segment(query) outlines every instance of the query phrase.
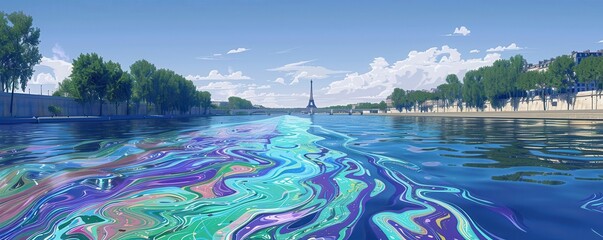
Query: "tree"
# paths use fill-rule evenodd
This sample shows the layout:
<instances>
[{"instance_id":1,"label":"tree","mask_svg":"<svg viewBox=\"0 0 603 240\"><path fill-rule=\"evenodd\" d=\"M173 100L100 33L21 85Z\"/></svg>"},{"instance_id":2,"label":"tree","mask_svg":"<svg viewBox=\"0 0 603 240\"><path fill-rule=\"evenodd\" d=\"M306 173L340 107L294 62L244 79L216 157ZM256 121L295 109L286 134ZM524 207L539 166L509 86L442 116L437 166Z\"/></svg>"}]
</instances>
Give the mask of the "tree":
<instances>
[{"instance_id":1,"label":"tree","mask_svg":"<svg viewBox=\"0 0 603 240\"><path fill-rule=\"evenodd\" d=\"M120 64L110 61L104 64L107 71L106 80L107 84L107 88L106 99L115 105L116 115L117 113L118 106L120 99L120 90L118 84L119 78L120 80L124 72L121 68Z\"/></svg>"},{"instance_id":2,"label":"tree","mask_svg":"<svg viewBox=\"0 0 603 240\"><path fill-rule=\"evenodd\" d=\"M547 111L546 110L546 103L547 89L551 84L550 77L548 77L546 72L534 71L529 71L521 74L518 79L518 88L524 91L529 91L537 89L543 103L543 110Z\"/></svg>"},{"instance_id":3,"label":"tree","mask_svg":"<svg viewBox=\"0 0 603 240\"><path fill-rule=\"evenodd\" d=\"M48 111L54 116L52 117L60 115L62 111L60 107L53 105L51 105L48 107Z\"/></svg>"},{"instance_id":4,"label":"tree","mask_svg":"<svg viewBox=\"0 0 603 240\"><path fill-rule=\"evenodd\" d=\"M97 99L100 103L99 115L102 115L102 107L103 101L107 95L108 75L107 67L103 61L103 59L95 53L89 54L81 54L73 63L73 67L71 75L71 79L76 83L80 97L85 102L91 102Z\"/></svg>"},{"instance_id":5,"label":"tree","mask_svg":"<svg viewBox=\"0 0 603 240\"><path fill-rule=\"evenodd\" d=\"M252 103L250 101L237 97L233 96L228 98L229 106L229 108L234 109L252 109L253 107Z\"/></svg>"},{"instance_id":6,"label":"tree","mask_svg":"<svg viewBox=\"0 0 603 240\"><path fill-rule=\"evenodd\" d=\"M131 75L127 72L123 72L118 80L109 86L108 99L109 101L114 103L116 108L116 113L117 115L117 110L120 102L126 102L126 115L129 115L129 102L132 97L133 85L133 79Z\"/></svg>"},{"instance_id":7,"label":"tree","mask_svg":"<svg viewBox=\"0 0 603 240\"><path fill-rule=\"evenodd\" d=\"M15 12L10 14L0 13L0 76L1 92L11 91L10 115L13 115L14 92L18 84L24 91L28 81L33 74L33 67L40 62L41 56L38 49L40 30L33 27L33 20L31 16L26 15L22 12Z\"/></svg>"},{"instance_id":8,"label":"tree","mask_svg":"<svg viewBox=\"0 0 603 240\"><path fill-rule=\"evenodd\" d=\"M383 111L386 111L387 109L387 105L385 101L381 101L378 106L379 109Z\"/></svg>"},{"instance_id":9,"label":"tree","mask_svg":"<svg viewBox=\"0 0 603 240\"><path fill-rule=\"evenodd\" d=\"M154 65L143 59L144 60L139 60L130 66L130 72L132 75L134 81L133 86L133 101L137 103L137 105L141 101L145 101L147 108L146 107L148 115L148 109L151 102L150 92L152 87L151 84L151 77L155 73L156 69Z\"/></svg>"},{"instance_id":10,"label":"tree","mask_svg":"<svg viewBox=\"0 0 603 240\"><path fill-rule=\"evenodd\" d=\"M510 66L508 78L509 83L510 87L510 96L512 100L518 99L517 98L519 93L523 93L522 92L519 88L517 83L521 74L525 72L526 68L527 62L523 57L522 55L516 55L510 58ZM514 107L514 110L517 111L517 107ZM515 101L512 102L515 103Z\"/></svg>"},{"instance_id":11,"label":"tree","mask_svg":"<svg viewBox=\"0 0 603 240\"><path fill-rule=\"evenodd\" d=\"M573 69L575 65L575 63L571 57L566 55L564 55L556 58L551 62L548 68L549 73L550 73L553 80L554 87L557 87L566 92L567 96L566 95L566 100L568 107L568 111L571 103L571 97L569 91L569 86L575 83L575 78Z\"/></svg>"},{"instance_id":12,"label":"tree","mask_svg":"<svg viewBox=\"0 0 603 240\"><path fill-rule=\"evenodd\" d=\"M192 81L188 80L181 76L177 77L177 81L178 79L179 99L177 103L177 107L181 114L186 112L196 105L197 96L196 93L196 88Z\"/></svg>"},{"instance_id":13,"label":"tree","mask_svg":"<svg viewBox=\"0 0 603 240\"><path fill-rule=\"evenodd\" d=\"M53 92L53 96L69 97L74 98L77 100L81 99L80 98L77 86L74 81L69 78L67 78L60 82L57 91Z\"/></svg>"},{"instance_id":14,"label":"tree","mask_svg":"<svg viewBox=\"0 0 603 240\"><path fill-rule=\"evenodd\" d=\"M457 110L458 110L462 97L462 84L458 79L457 75L453 74L449 74L446 78L446 83L442 84L437 87L437 94L433 97L437 97L443 100L445 109L447 108L450 103L457 102Z\"/></svg>"},{"instance_id":15,"label":"tree","mask_svg":"<svg viewBox=\"0 0 603 240\"><path fill-rule=\"evenodd\" d=\"M603 81L603 57L589 57L582 60L579 64L575 66L575 71L576 77L579 82L586 83L593 82L595 83L595 87L597 91L597 96L600 92L599 90L600 85ZM598 105L598 96L597 98L597 104L593 104L594 93L595 89L593 89L593 93L591 96L591 106Z\"/></svg>"},{"instance_id":16,"label":"tree","mask_svg":"<svg viewBox=\"0 0 603 240\"><path fill-rule=\"evenodd\" d=\"M392 102L394 106L398 111L402 111L404 109L406 98L406 91L402 89L398 88L395 88L391 96Z\"/></svg>"},{"instance_id":17,"label":"tree","mask_svg":"<svg viewBox=\"0 0 603 240\"><path fill-rule=\"evenodd\" d=\"M462 92L463 99L468 107L472 107L483 111L484 104L486 97L484 93L483 78L483 74L484 68L479 68L481 69L468 71L464 76Z\"/></svg>"},{"instance_id":18,"label":"tree","mask_svg":"<svg viewBox=\"0 0 603 240\"><path fill-rule=\"evenodd\" d=\"M211 95L209 92L205 91L197 91L196 94L197 98L197 102L200 109L203 108L203 114L207 114L207 110L211 105Z\"/></svg>"}]
</instances>

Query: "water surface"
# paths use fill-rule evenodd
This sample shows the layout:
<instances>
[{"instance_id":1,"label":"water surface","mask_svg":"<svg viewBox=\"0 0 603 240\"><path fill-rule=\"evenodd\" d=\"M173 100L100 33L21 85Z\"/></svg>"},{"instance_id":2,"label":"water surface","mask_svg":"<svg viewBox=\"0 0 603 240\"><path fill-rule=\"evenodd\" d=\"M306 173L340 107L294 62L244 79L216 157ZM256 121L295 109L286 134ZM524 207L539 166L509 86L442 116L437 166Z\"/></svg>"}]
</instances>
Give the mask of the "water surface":
<instances>
[{"instance_id":1,"label":"water surface","mask_svg":"<svg viewBox=\"0 0 603 240\"><path fill-rule=\"evenodd\" d=\"M581 121L483 119L316 115L312 116L247 116L200 118L185 120L147 120L94 123L41 124L0 126L0 239L92 238L97 239L131 238L196 239L233 238L238 239L304 239L320 237L338 239L389 239L412 238L439 239L599 239L603 231L603 174L602 139L603 123Z\"/></svg>"}]
</instances>

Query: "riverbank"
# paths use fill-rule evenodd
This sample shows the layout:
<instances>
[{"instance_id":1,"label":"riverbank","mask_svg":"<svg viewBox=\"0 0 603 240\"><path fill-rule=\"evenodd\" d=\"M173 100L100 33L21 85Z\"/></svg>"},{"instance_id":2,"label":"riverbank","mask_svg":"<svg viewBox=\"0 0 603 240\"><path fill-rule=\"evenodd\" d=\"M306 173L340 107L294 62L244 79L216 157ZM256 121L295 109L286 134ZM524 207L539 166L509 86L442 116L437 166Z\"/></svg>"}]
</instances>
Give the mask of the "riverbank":
<instances>
[{"instance_id":1,"label":"riverbank","mask_svg":"<svg viewBox=\"0 0 603 240\"><path fill-rule=\"evenodd\" d=\"M436 112L414 113L380 113L376 115L398 116L433 117L445 117L468 118L496 118L519 119L550 119L573 120L590 120L603 121L603 110L559 110L555 111L516 111L480 112Z\"/></svg>"}]
</instances>

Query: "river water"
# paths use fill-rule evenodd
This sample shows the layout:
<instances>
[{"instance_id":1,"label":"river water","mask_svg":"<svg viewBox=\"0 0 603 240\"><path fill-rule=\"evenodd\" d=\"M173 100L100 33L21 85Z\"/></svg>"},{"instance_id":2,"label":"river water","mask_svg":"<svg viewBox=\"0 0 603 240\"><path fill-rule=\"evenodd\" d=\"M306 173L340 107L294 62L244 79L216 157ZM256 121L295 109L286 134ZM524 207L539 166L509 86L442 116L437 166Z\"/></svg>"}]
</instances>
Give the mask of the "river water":
<instances>
[{"instance_id":1,"label":"river water","mask_svg":"<svg viewBox=\"0 0 603 240\"><path fill-rule=\"evenodd\" d=\"M311 238L344 239L594 239L603 237L603 123L586 121L366 116L315 116L235 116L171 120L145 120L92 123L34 124L0 126L0 239L66 239L132 239L151 238L174 239L307 239Z\"/></svg>"}]
</instances>

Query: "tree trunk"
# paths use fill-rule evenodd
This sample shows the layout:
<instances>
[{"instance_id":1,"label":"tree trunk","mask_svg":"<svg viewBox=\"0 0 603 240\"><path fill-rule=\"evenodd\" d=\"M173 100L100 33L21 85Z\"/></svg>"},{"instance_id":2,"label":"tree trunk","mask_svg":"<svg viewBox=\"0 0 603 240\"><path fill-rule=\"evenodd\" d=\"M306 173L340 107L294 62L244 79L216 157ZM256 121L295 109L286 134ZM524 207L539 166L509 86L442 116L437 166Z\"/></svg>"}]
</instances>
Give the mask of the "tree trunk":
<instances>
[{"instance_id":1,"label":"tree trunk","mask_svg":"<svg viewBox=\"0 0 603 240\"><path fill-rule=\"evenodd\" d=\"M15 85L13 82L12 86L13 85L12 87L11 94L10 111L10 116L13 117L13 107L14 95Z\"/></svg>"},{"instance_id":2,"label":"tree trunk","mask_svg":"<svg viewBox=\"0 0 603 240\"><path fill-rule=\"evenodd\" d=\"M99 106L100 104L99 116L102 116L102 111L103 101L104 100L100 99L100 103Z\"/></svg>"},{"instance_id":3,"label":"tree trunk","mask_svg":"<svg viewBox=\"0 0 603 240\"><path fill-rule=\"evenodd\" d=\"M543 92L542 90L541 99L543 103L544 112L545 110L546 112L546 103L547 105L546 97L546 93L545 95L544 91Z\"/></svg>"},{"instance_id":4,"label":"tree trunk","mask_svg":"<svg viewBox=\"0 0 603 240\"><path fill-rule=\"evenodd\" d=\"M129 115L129 99L127 99L126 102L126 115Z\"/></svg>"},{"instance_id":5,"label":"tree trunk","mask_svg":"<svg viewBox=\"0 0 603 240\"><path fill-rule=\"evenodd\" d=\"M594 99L595 91L594 88L591 92L591 110L595 109L594 108Z\"/></svg>"},{"instance_id":6,"label":"tree trunk","mask_svg":"<svg viewBox=\"0 0 603 240\"><path fill-rule=\"evenodd\" d=\"M596 83L596 95L597 93L596 100L596 108L598 111L598 100L600 96L600 92L598 88L599 84L598 86L598 83Z\"/></svg>"},{"instance_id":7,"label":"tree trunk","mask_svg":"<svg viewBox=\"0 0 603 240\"><path fill-rule=\"evenodd\" d=\"M566 93L567 94L566 96L567 110L570 110L570 94L568 90Z\"/></svg>"}]
</instances>

